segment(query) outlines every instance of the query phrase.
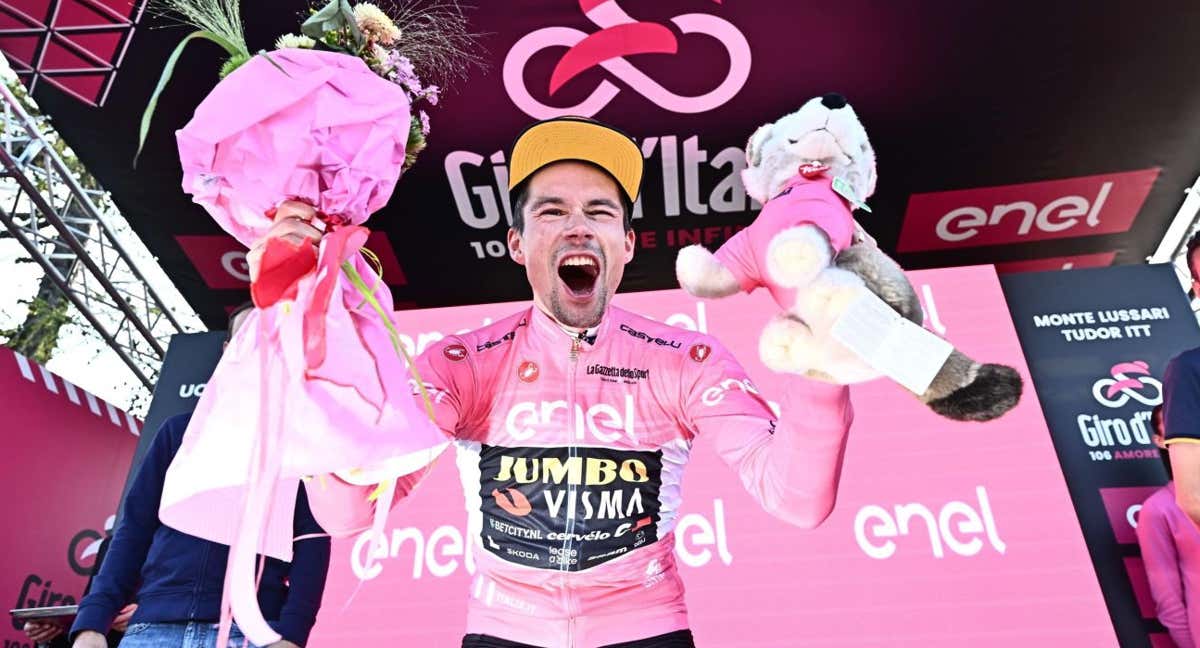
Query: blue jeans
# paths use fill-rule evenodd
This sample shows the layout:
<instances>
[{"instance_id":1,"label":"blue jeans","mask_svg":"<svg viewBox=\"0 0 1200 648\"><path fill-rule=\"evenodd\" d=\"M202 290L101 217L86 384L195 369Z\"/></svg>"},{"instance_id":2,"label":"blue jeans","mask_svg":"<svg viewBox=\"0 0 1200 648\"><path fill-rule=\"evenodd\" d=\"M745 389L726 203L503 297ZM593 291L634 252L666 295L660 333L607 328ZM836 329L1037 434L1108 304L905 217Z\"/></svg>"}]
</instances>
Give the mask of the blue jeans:
<instances>
[{"instance_id":1,"label":"blue jeans","mask_svg":"<svg viewBox=\"0 0 1200 648\"><path fill-rule=\"evenodd\" d=\"M141 623L129 625L119 648L215 648L218 631L218 624L201 622L189 622L185 623ZM228 648L258 648L252 644L246 643L244 636L235 623L231 630Z\"/></svg>"}]
</instances>

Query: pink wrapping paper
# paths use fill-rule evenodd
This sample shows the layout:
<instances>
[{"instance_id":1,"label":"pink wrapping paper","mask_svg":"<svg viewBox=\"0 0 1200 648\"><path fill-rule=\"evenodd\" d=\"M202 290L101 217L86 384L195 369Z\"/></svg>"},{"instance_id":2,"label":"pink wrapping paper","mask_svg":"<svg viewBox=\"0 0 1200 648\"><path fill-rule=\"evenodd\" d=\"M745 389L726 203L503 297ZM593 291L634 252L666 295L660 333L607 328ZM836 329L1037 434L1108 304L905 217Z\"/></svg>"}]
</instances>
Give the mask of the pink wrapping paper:
<instances>
[{"instance_id":1,"label":"pink wrapping paper","mask_svg":"<svg viewBox=\"0 0 1200 648\"><path fill-rule=\"evenodd\" d=\"M356 227L387 202L401 173L410 121L410 102L400 87L375 75L360 59L329 52L289 49L253 58L217 85L177 136L184 175L183 188L228 232L248 246L260 239L273 222L264 213L284 199L295 198L312 203L320 212L344 219L349 229L322 241L317 269L298 282L296 300L253 311L225 352L193 416L179 453L167 473L160 509L162 522L181 531L231 546L231 584L227 583L235 617L256 644L270 643L265 624L249 623L257 612L252 578L255 552L290 561L295 491L301 476L383 466L389 474L403 474L425 464L447 442L412 398L408 367L392 345L381 319L337 266L347 259L356 267L387 314L393 312L390 291L358 253L367 230ZM313 305L313 290L329 273L336 273L329 306ZM304 354L316 334L324 335L324 354Z\"/></svg>"}]
</instances>

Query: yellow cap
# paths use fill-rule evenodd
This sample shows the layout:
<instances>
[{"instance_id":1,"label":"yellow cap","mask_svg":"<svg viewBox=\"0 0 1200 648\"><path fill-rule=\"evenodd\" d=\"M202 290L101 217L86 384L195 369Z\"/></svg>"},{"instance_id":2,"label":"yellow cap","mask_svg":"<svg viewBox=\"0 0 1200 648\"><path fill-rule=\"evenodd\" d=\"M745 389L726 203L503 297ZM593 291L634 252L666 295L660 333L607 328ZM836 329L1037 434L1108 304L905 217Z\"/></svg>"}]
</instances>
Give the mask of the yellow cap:
<instances>
[{"instance_id":1,"label":"yellow cap","mask_svg":"<svg viewBox=\"0 0 1200 648\"><path fill-rule=\"evenodd\" d=\"M631 202L636 201L640 190L644 159L638 146L630 137L612 128L591 120L575 117L565 117L539 122L529 127L517 138L509 158L509 186L510 190L548 164L561 161L582 161L597 165L613 177Z\"/></svg>"}]
</instances>

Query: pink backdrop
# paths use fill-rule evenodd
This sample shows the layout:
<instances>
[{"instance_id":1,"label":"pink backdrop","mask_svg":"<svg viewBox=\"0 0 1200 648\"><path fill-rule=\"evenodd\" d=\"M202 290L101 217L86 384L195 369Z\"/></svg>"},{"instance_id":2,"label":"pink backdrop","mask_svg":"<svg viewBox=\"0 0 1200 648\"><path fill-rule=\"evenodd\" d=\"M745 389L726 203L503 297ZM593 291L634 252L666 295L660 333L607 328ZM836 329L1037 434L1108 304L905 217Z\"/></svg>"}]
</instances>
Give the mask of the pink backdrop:
<instances>
[{"instance_id":1,"label":"pink backdrop","mask_svg":"<svg viewBox=\"0 0 1200 648\"><path fill-rule=\"evenodd\" d=\"M1034 391L1029 385L1020 405L1001 420L987 424L952 423L933 415L899 387L882 382L853 388L856 411L837 508L823 527L809 533L792 528L762 513L702 439L686 475L684 514L676 531L693 627L701 646L1015 646L1116 646L1116 641ZM443 457L424 485L394 511L390 522L391 556L375 562L354 539L336 541L326 598L310 646L382 645L455 646L461 637L474 564L467 559L462 489L451 457ZM990 266L911 272L933 326L973 357L1012 364L1029 377L997 278ZM774 308L765 294L702 303L677 290L619 295L622 306L680 326L708 330L731 348L769 399L773 378L757 359L756 335ZM518 304L500 304L399 313L402 331L419 350L443 334L473 328L517 310Z\"/></svg>"},{"instance_id":2,"label":"pink backdrop","mask_svg":"<svg viewBox=\"0 0 1200 648\"><path fill-rule=\"evenodd\" d=\"M0 600L11 608L78 603L101 538L116 508L137 441L141 422L4 347L0 349L0 402L2 406L3 464L0 480L4 501L4 515L10 525L0 537ZM25 646L30 642L8 618L0 627L0 639L6 645Z\"/></svg>"}]
</instances>

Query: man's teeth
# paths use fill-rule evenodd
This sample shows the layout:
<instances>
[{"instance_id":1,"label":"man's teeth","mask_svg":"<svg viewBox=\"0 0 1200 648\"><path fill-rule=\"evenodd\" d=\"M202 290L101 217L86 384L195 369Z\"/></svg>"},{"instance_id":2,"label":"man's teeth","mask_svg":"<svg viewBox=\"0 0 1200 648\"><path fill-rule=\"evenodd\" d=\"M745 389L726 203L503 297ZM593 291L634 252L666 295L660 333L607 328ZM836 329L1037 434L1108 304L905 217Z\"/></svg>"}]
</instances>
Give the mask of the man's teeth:
<instances>
[{"instance_id":1,"label":"man's teeth","mask_svg":"<svg viewBox=\"0 0 1200 648\"><path fill-rule=\"evenodd\" d=\"M586 257L569 257L562 262L562 266L595 266L595 262L593 259Z\"/></svg>"}]
</instances>

